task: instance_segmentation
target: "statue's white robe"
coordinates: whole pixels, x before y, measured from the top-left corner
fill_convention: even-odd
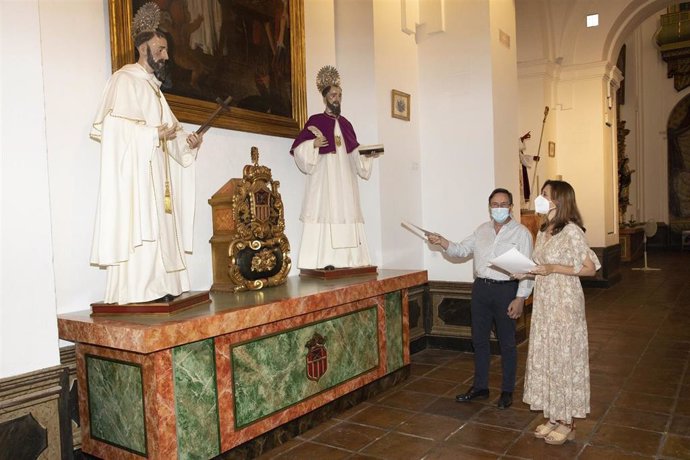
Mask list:
[[[138,64],[128,64],[112,75],[104,91],[102,104],[98,111],[90,136],[101,143],[101,164],[99,195],[90,263],[107,268],[107,284],[105,302],[122,304],[154,300],[168,294],[177,295],[190,289],[184,254],[191,251],[195,200],[195,162],[197,149],[191,150],[186,141],[187,133],[179,130],[175,139],[167,141],[170,186],[173,213],[168,215],[164,210],[164,198],[166,161],[158,134],[158,126],[166,123],[170,126],[178,123],[159,88],[160,82]]]
[[[360,155],[357,149],[348,154],[343,141],[334,154],[319,154],[319,149],[314,147],[314,139],[302,143],[294,149],[294,159],[299,169],[308,176],[300,219],[303,223],[303,231],[298,262],[298,268],[312,269],[323,268],[328,265],[336,267],[358,267],[371,265],[364,229],[364,221],[360,205],[357,176],[368,181],[371,174],[373,163],[373,158]],[[337,120],[335,126],[335,136],[342,136]]]

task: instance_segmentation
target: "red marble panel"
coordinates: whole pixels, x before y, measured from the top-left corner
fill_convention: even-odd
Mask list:
[[[387,366],[388,354],[388,350],[386,330],[385,296],[381,296],[378,300],[377,304],[378,304],[377,312],[378,318],[377,329],[378,335],[380,364],[383,370],[384,376],[388,371]]]
[[[231,340],[230,335],[227,335],[215,338],[216,373],[218,398],[219,417],[221,448],[222,452],[229,450],[233,446],[232,442],[233,438],[235,421],[234,416],[234,400],[230,350]]]
[[[172,351],[168,349],[151,355],[152,372],[151,392],[147,391],[148,401],[155,401],[151,413],[153,417],[149,419],[147,410],[147,425],[148,429],[157,431],[157,446],[153,449],[161,459],[177,458],[178,454],[177,448],[178,444],[176,426],[176,418],[174,392],[174,382],[172,360]]]

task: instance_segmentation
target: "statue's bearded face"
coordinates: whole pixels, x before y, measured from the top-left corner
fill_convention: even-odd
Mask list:
[[[323,98],[327,108],[327,112],[337,116],[340,115],[341,109],[342,92],[341,88],[336,86],[332,86]]]
[[[156,77],[163,83],[167,77],[167,62],[169,58],[168,55],[167,40],[164,38],[155,36],[147,42],[146,47],[147,54],[146,61],[148,65],[152,70]]]

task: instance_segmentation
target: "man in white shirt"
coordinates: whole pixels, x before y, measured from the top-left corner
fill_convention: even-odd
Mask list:
[[[501,350],[502,370],[502,392],[497,406],[502,410],[511,406],[516,377],[517,355],[515,335],[516,327],[516,319],[522,315],[525,299],[530,295],[534,282],[527,279],[520,281],[511,278],[508,274],[489,267],[489,261],[513,248],[527,257],[531,257],[532,249],[532,236],[526,227],[512,219],[511,214],[513,203],[513,196],[507,189],[497,188],[489,196],[489,208],[491,220],[479,226],[474,233],[458,243],[452,242],[437,234],[428,234],[429,242],[441,246],[448,255],[455,257],[473,256],[475,278],[472,291],[471,306],[472,340],[475,356],[475,374],[473,386],[465,393],[456,396],[456,402],[467,402],[476,399],[485,399],[489,397],[490,335],[492,324],[496,322],[496,330]]]

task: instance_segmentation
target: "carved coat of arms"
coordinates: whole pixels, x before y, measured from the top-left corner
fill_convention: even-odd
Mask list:
[[[325,345],[326,338],[317,333],[315,333],[305,346],[308,350],[306,358],[306,367],[307,379],[314,381],[318,381],[324,375],[328,368],[328,354]]]

